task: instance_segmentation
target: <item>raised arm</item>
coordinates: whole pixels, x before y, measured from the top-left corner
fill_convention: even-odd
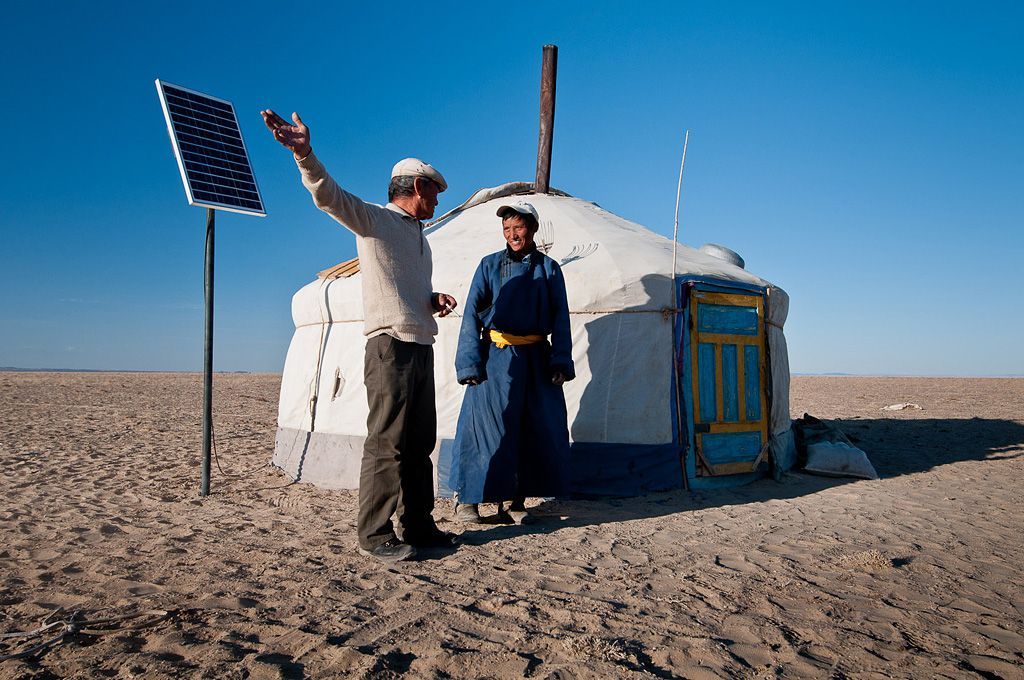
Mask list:
[[[316,206],[354,233],[361,236],[370,235],[378,213],[386,209],[366,202],[341,188],[329,174],[323,165],[312,152],[310,131],[296,112],[292,114],[293,125],[288,123],[271,109],[261,111],[264,122],[275,138],[283,147],[291,151],[302,175],[302,182],[310,193]]]

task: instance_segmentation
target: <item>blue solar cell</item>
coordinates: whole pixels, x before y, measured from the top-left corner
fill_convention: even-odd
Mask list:
[[[156,84],[190,204],[198,205],[260,215],[265,213],[258,187],[250,165],[233,106],[228,102],[156,80]]]

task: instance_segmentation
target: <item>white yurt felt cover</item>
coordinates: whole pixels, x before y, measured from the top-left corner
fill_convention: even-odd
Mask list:
[[[542,226],[539,234],[549,256],[562,263],[570,310],[576,379],[565,384],[576,493],[630,495],[650,490],[680,487],[682,480],[680,457],[686,445],[678,443],[674,423],[672,242],[591,202],[558,193],[523,195],[538,210]],[[291,307],[296,328],[284,366],[274,462],[294,478],[328,488],[356,488],[368,409],[362,380],[364,348],[361,277],[357,274],[346,278],[316,280],[295,293]],[[484,190],[425,230],[434,258],[433,288],[464,300],[480,258],[504,248],[500,219],[494,213],[504,197],[533,190],[529,183],[516,183]],[[440,320],[435,346],[435,377],[438,427],[435,459],[440,493],[447,491],[447,449],[453,440],[464,388],[455,380],[454,357],[462,318],[451,315]],[[676,279],[699,278],[768,290],[770,283],[740,268],[693,248],[679,245]],[[779,386],[788,386],[788,364],[783,343],[781,352],[770,351],[772,359],[786,362],[771,374]],[[783,421],[773,409],[772,435]]]

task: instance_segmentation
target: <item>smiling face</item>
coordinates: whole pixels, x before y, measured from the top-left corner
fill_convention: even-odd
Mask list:
[[[508,245],[514,252],[518,253],[530,248],[534,242],[534,235],[536,230],[531,228],[526,219],[520,214],[515,212],[511,212],[502,219],[503,235]]]

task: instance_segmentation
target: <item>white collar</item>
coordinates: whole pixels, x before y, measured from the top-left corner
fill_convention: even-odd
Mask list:
[[[401,215],[412,219],[416,219],[415,217],[399,206],[391,202],[388,202],[385,207],[388,209]]]

